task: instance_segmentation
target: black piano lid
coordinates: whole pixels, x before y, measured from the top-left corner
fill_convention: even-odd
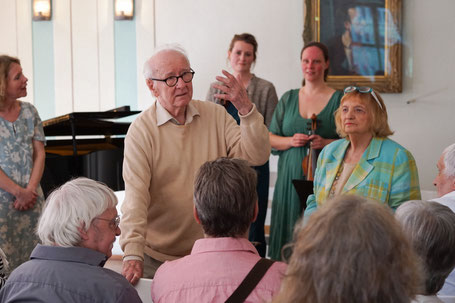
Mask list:
[[[43,121],[43,126],[46,137],[47,136],[90,135],[103,135],[107,136],[116,135],[125,135],[131,122],[114,122],[107,119],[117,119],[137,114],[141,111],[130,111],[130,106],[123,106],[112,110],[101,112],[75,112],[53,118]]]

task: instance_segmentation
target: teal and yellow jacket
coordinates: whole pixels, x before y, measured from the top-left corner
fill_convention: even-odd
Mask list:
[[[390,139],[374,137],[371,141],[343,188],[342,193],[358,195],[378,200],[383,203],[387,203],[394,210],[402,203],[409,200],[416,200],[421,199],[418,174],[417,168],[412,154],[399,144]],[[308,197],[304,216],[308,216],[320,206],[324,203],[328,196],[336,175],[343,161],[345,153],[351,142],[345,139],[341,139],[333,142],[325,147],[319,156],[314,181],[314,194]]]

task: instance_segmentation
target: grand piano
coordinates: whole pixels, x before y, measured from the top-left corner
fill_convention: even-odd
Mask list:
[[[124,185],[122,174],[124,138],[131,122],[119,122],[118,119],[140,113],[140,111],[131,111],[129,105],[104,112],[75,112],[43,121],[43,126],[46,139],[46,162],[41,184],[46,197],[55,188],[75,177],[82,176],[103,182],[115,191],[124,190]]]

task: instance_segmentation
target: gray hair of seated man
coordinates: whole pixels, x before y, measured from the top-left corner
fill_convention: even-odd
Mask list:
[[[86,178],[80,177],[67,182],[52,192],[47,199],[42,213],[39,219],[37,233],[39,237],[44,245],[67,247],[79,246],[81,240],[79,228],[87,230],[90,226],[94,218],[100,215],[109,208],[117,207],[117,198],[112,190],[103,183]]]
[[[444,155],[443,160],[445,168],[443,173],[448,177],[455,177],[455,143],[451,145],[444,149],[443,153]]]
[[[144,63],[143,70],[143,74],[145,78],[146,79],[150,79],[155,77],[154,75],[156,74],[156,70],[153,65],[152,66],[154,56],[163,51],[175,51],[183,55],[189,63],[190,62],[186,51],[182,46],[176,43],[169,43],[171,44],[166,44],[156,47],[153,52],[150,58]]]
[[[377,201],[354,195],[341,195],[327,201],[311,215],[307,223],[298,230],[289,264],[278,295],[273,302],[288,302],[323,303],[327,302],[348,303],[390,302],[399,303],[409,302],[417,293],[420,282],[418,259],[390,208]]]
[[[197,173],[194,185],[194,202],[196,210],[205,234],[214,237],[241,237],[246,233],[254,217],[257,200],[256,183],[257,185],[257,175],[254,169],[251,168],[245,160],[225,158],[220,158],[216,160],[207,162],[201,166]]]
[[[405,232],[415,251],[420,258],[424,268],[425,276],[425,295],[434,295],[441,289],[448,275],[455,268],[455,214],[448,207],[436,202],[413,200],[402,204],[396,211],[396,217],[401,223]]]

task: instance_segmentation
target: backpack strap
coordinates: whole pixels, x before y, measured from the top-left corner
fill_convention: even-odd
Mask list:
[[[246,299],[255,288],[275,261],[265,258],[261,258],[250,271],[241,283],[228,299],[224,303],[237,303],[244,302]]]

